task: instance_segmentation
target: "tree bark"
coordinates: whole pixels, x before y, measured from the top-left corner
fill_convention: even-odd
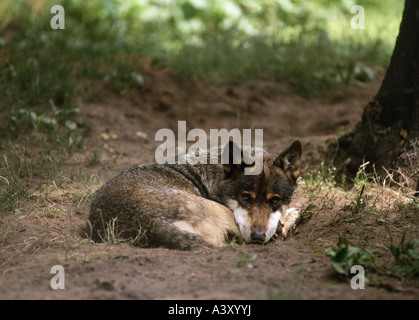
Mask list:
[[[406,183],[410,187],[417,191],[419,190],[419,0],[406,0],[400,29],[389,67],[379,90],[375,97],[370,101],[364,109],[361,121],[356,126],[352,132],[343,136],[338,139],[340,149],[347,158],[349,172],[356,172],[362,163],[368,161],[375,166],[377,173],[383,177],[389,178],[389,173],[393,172],[392,179],[398,178],[400,182]]]

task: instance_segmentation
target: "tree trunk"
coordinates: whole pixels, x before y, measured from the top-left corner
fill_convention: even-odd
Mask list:
[[[381,86],[377,94],[367,105],[364,109],[361,122],[357,124],[353,131],[339,138],[339,148],[346,155],[349,171],[355,172],[363,162],[368,161],[375,166],[376,171],[380,176],[390,178],[389,173],[394,181],[402,182],[417,191],[419,190],[419,0],[406,0],[400,29],[391,61]]]

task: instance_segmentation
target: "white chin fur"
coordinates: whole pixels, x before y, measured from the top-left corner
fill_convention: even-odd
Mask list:
[[[228,200],[227,205],[232,211],[233,211],[236,223],[238,226],[241,234],[245,241],[249,241],[251,232],[250,231],[250,224],[249,220],[248,213],[244,208],[239,207],[238,202],[234,200]]]
[[[282,216],[282,212],[280,210],[276,210],[278,211],[273,212],[270,217],[269,220],[266,236],[265,242],[267,242],[275,233],[277,229],[278,225],[279,222]]]

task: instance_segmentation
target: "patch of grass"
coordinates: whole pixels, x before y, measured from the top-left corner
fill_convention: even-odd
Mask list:
[[[358,189],[364,188],[364,186],[373,186],[380,185],[380,179],[375,169],[375,165],[373,164],[369,170],[368,167],[371,164],[368,162],[364,162],[359,168],[353,180],[354,186]]]
[[[22,109],[42,108],[48,105],[50,100],[62,109],[72,108],[76,106],[75,98],[77,94],[75,78],[71,63],[69,46],[64,35],[48,30],[49,17],[44,10],[38,15],[33,14],[30,4],[22,3],[17,7],[12,6],[11,13],[18,26],[11,32],[12,38],[8,44],[1,48],[1,52],[6,59],[2,59],[0,67],[3,71],[0,75],[0,89],[4,94],[2,108],[10,109],[16,113]]]
[[[93,152],[92,156],[88,162],[88,165],[93,166],[99,164],[101,161],[101,153],[99,149],[95,148],[93,151]]]
[[[243,38],[238,31],[231,29],[222,33],[206,35],[202,44],[185,44],[179,51],[160,59],[165,65],[175,69],[185,76],[195,76],[218,83],[225,82],[245,81],[253,79],[264,79],[286,83],[290,89],[300,95],[308,97],[333,96],[341,96],[345,94],[348,86],[356,80],[375,80],[374,72],[360,61],[373,58],[364,56],[368,50],[363,51],[360,46],[338,43],[330,39],[325,30],[316,29],[300,35],[295,39],[287,41],[280,39],[271,41],[272,37],[261,35]],[[380,50],[380,44],[376,44],[377,48],[371,48],[370,51],[375,52]],[[368,53],[373,57],[373,53]],[[365,74],[370,76],[360,76]]]
[[[236,261],[236,266],[238,267],[253,268],[253,266],[251,262],[255,260],[257,258],[257,254],[251,254],[249,255],[244,252],[242,252],[241,251],[240,256]]]
[[[22,135],[35,134],[40,140],[44,139],[46,143],[52,143],[58,147],[62,147],[68,152],[70,152],[81,144],[83,137],[89,129],[88,125],[80,119],[75,119],[80,110],[77,108],[62,110],[58,109],[51,100],[51,109],[43,111],[31,111],[27,109],[21,109],[11,112],[10,123],[6,124],[7,130],[6,136],[14,140]]]
[[[48,218],[54,218],[59,217],[70,216],[73,214],[65,209],[57,207],[55,204],[52,204],[42,209],[44,216]]]
[[[45,180],[54,176],[57,173],[58,167],[66,161],[81,143],[84,135],[84,128],[76,128],[77,124],[67,119],[63,127],[57,127],[51,124],[53,118],[48,118],[47,124],[48,128],[44,128],[39,122],[39,117],[34,113],[32,117],[30,113],[22,112],[21,114],[29,115],[31,119],[38,122],[32,132],[21,134],[12,140],[0,141],[0,212],[7,210],[13,210],[18,209]],[[24,127],[21,124],[19,131]],[[44,122],[46,118],[41,118]]]
[[[36,179],[44,179],[52,176],[55,172],[57,165],[62,159],[53,153],[45,150],[39,149],[39,153],[35,156],[31,155],[32,151],[29,148],[22,145],[16,145],[9,141],[5,144],[0,146],[0,150],[2,153],[0,157],[0,212],[19,209],[21,205],[29,199],[38,186],[32,182]],[[33,141],[32,147],[36,148],[37,144]],[[35,140],[37,138],[31,137]]]
[[[295,92],[304,96],[342,96],[348,86],[356,81],[369,81],[375,79],[375,69],[377,65],[383,67],[387,66],[397,33],[402,11],[402,5],[388,1],[377,3],[370,2],[362,4],[370,14],[373,11],[388,19],[385,24],[373,15],[368,15],[368,28],[361,30],[350,29],[350,21],[353,16],[350,12],[351,2],[342,3],[323,1],[264,1],[258,5],[232,0],[214,1],[210,4],[181,1],[176,5],[169,6],[161,5],[155,6],[153,1],[144,4],[143,10],[168,27],[171,31],[164,34],[157,32],[156,37],[162,39],[162,45],[152,48],[149,53],[157,64],[168,66],[189,77],[197,77],[215,82],[230,82],[261,78],[286,83]],[[394,15],[395,10],[399,16]]]
[[[18,158],[16,162],[12,159],[6,154],[2,154],[0,157],[0,212],[7,210],[19,210],[20,206],[31,196],[32,192],[23,178],[23,176],[33,174],[31,164]]]
[[[88,177],[85,176],[83,172],[79,172],[75,178],[72,174],[72,178],[67,178],[70,183],[74,183],[77,190],[73,195],[72,200],[73,198],[73,203],[77,204],[77,208],[84,203],[89,202],[92,197],[98,186],[102,185],[102,182],[95,175]]]
[[[350,205],[345,205],[342,209],[343,211],[347,211],[353,214],[362,213],[367,213],[371,211],[371,208],[369,202],[369,197],[366,195],[364,195],[365,185],[363,185],[362,188],[356,198],[355,201],[351,201]]]
[[[107,254],[109,261],[116,261],[129,260],[129,256],[125,255],[123,255],[111,256],[108,252]]]
[[[229,240],[228,245],[230,246],[234,246],[232,247],[241,245],[244,246],[246,244],[245,241],[242,240],[239,236],[235,235],[233,235]]]
[[[0,14],[5,17],[13,36],[0,50],[6,58],[1,67],[0,88],[5,90],[5,97],[17,110],[47,103],[51,99],[59,107],[65,109],[77,106],[77,98],[80,94],[79,81],[84,77],[105,82],[113,90],[119,93],[143,85],[145,81],[138,62],[140,55],[152,56],[153,64],[167,66],[188,77],[197,77],[214,82],[246,81],[252,79],[267,79],[287,84],[293,91],[305,96],[338,96],[344,94],[346,87],[356,81],[368,81],[374,79],[376,66],[387,67],[401,18],[402,4],[385,1],[364,1],[367,12],[378,12],[368,16],[368,27],[364,30],[351,30],[350,2],[332,4],[327,1],[264,1],[259,4],[234,0],[199,2],[185,0],[174,2],[98,0],[71,0],[49,1],[45,0],[35,7],[24,1],[9,1]],[[52,30],[50,26],[51,15],[49,9],[54,3],[65,7],[66,30]]]
[[[121,238],[121,235],[119,230],[118,229],[118,225],[117,218],[114,218],[105,224],[104,230],[104,234],[100,236],[103,243],[104,242],[113,245],[122,242],[126,241],[125,240]]]
[[[314,213],[313,210],[317,206],[313,204],[309,204],[306,208],[303,209],[298,219],[297,225],[303,223],[308,220],[310,220]]]
[[[356,199],[350,202],[350,204],[343,207],[342,210],[349,212],[353,214],[363,213],[367,213],[371,212],[372,208],[370,201],[370,197],[364,193],[366,187],[380,187],[380,180],[375,169],[374,164],[371,171],[367,171],[367,167],[369,163],[368,162],[361,165],[358,170],[355,177],[353,179],[353,188],[357,193]]]
[[[30,130],[38,130],[42,127],[47,130],[56,131],[57,127],[73,130],[77,123],[72,117],[76,116],[79,110],[78,99],[81,95],[81,86],[86,78],[96,81],[103,81],[119,92],[143,82],[141,73],[138,69],[138,58],[127,58],[129,49],[121,34],[126,20],[118,18],[118,12],[99,1],[89,1],[87,8],[83,1],[62,0],[57,2],[45,1],[36,5],[26,1],[11,1],[2,9],[8,11],[4,25],[0,27],[0,40],[5,41],[0,47],[0,90],[2,97],[0,104],[0,112],[7,111],[11,116],[7,119],[9,123],[0,124],[6,127],[11,126],[15,136]],[[51,5],[61,4],[65,9],[65,21],[67,27],[63,30],[53,30],[50,26],[51,15],[50,10]],[[59,137],[66,144],[73,145],[79,143],[73,136]],[[107,1],[110,6],[112,1]]]
[[[37,190],[49,179],[54,177],[57,173],[59,168],[71,155],[73,151],[81,142],[83,132],[79,130],[61,129],[57,127],[57,131],[47,133],[36,131],[23,135],[12,141],[0,142],[0,214],[6,211],[19,209],[33,194]]]
[[[99,235],[102,242],[112,245],[120,243],[127,243],[134,246],[140,247],[147,246],[147,241],[146,230],[140,227],[137,231],[135,237],[127,238],[123,237],[123,231],[119,229],[118,222],[118,218],[116,217],[106,222],[103,221],[103,231]],[[93,242],[91,239],[92,226],[90,225],[90,221],[88,221],[90,235],[87,236],[88,239]]]
[[[132,69],[134,69],[132,65],[125,63],[118,63],[113,70],[105,75],[104,80],[110,89],[117,93],[123,93],[133,88],[143,86],[145,81],[141,73],[137,72]]]
[[[336,187],[336,168],[331,165],[327,166],[322,160],[316,172],[304,174],[302,177],[302,183],[307,191],[315,191],[317,192],[322,189],[331,189]]]
[[[95,191],[91,188],[87,188],[85,191],[79,192],[76,193],[73,198],[73,202],[77,204],[78,207],[83,203],[89,200],[93,195]]]
[[[96,81],[110,79],[109,83],[121,83],[119,91],[132,85],[128,82],[124,88],[127,75],[132,75],[134,83],[140,79],[141,75],[133,65],[134,58],[125,59],[127,51],[120,35],[120,26],[116,27],[117,13],[104,5],[99,1],[89,1],[87,9],[82,2],[62,0],[54,3],[63,5],[65,12],[66,30],[52,30],[50,26],[52,1],[44,1],[37,3],[25,1],[10,1],[0,5],[0,16],[4,17],[4,22],[0,27],[0,91],[2,98],[0,102],[0,211],[19,209],[45,179],[53,176],[57,171],[57,167],[66,161],[77,148],[81,146],[83,138],[90,128],[89,124],[81,118],[78,100],[81,95],[79,84],[86,78]],[[100,162],[100,153],[95,150],[89,164],[94,165]],[[79,203],[85,199],[85,195],[80,195]]]
[[[418,223],[419,221],[419,200],[415,198],[408,202],[394,201],[393,207],[396,212],[400,213],[400,219],[406,221],[408,221],[412,223]]]

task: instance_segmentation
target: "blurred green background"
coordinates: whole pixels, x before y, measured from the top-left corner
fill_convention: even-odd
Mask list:
[[[82,95],[82,88],[96,81],[105,81],[115,92],[122,92],[132,86],[145,84],[138,56],[150,56],[153,65],[171,68],[185,77],[192,77],[215,83],[221,83],[264,79],[286,84],[286,89],[305,97],[342,97],[353,81],[367,81],[375,79],[378,70],[382,70],[388,65],[398,32],[404,3],[400,0],[344,0],[340,1],[324,0],[215,0],[211,1],[197,0],[162,1],[154,0],[98,0],[24,1],[8,0],[0,3],[0,108],[11,112],[10,120],[16,124],[30,122],[35,125],[55,126],[59,117],[64,118],[78,112],[76,98]],[[57,3],[65,8],[65,30],[52,30],[50,26],[51,15],[50,8]],[[356,4],[365,7],[365,30],[350,28],[352,18],[351,7]],[[39,117],[40,111],[46,109],[54,111],[55,118]]]

